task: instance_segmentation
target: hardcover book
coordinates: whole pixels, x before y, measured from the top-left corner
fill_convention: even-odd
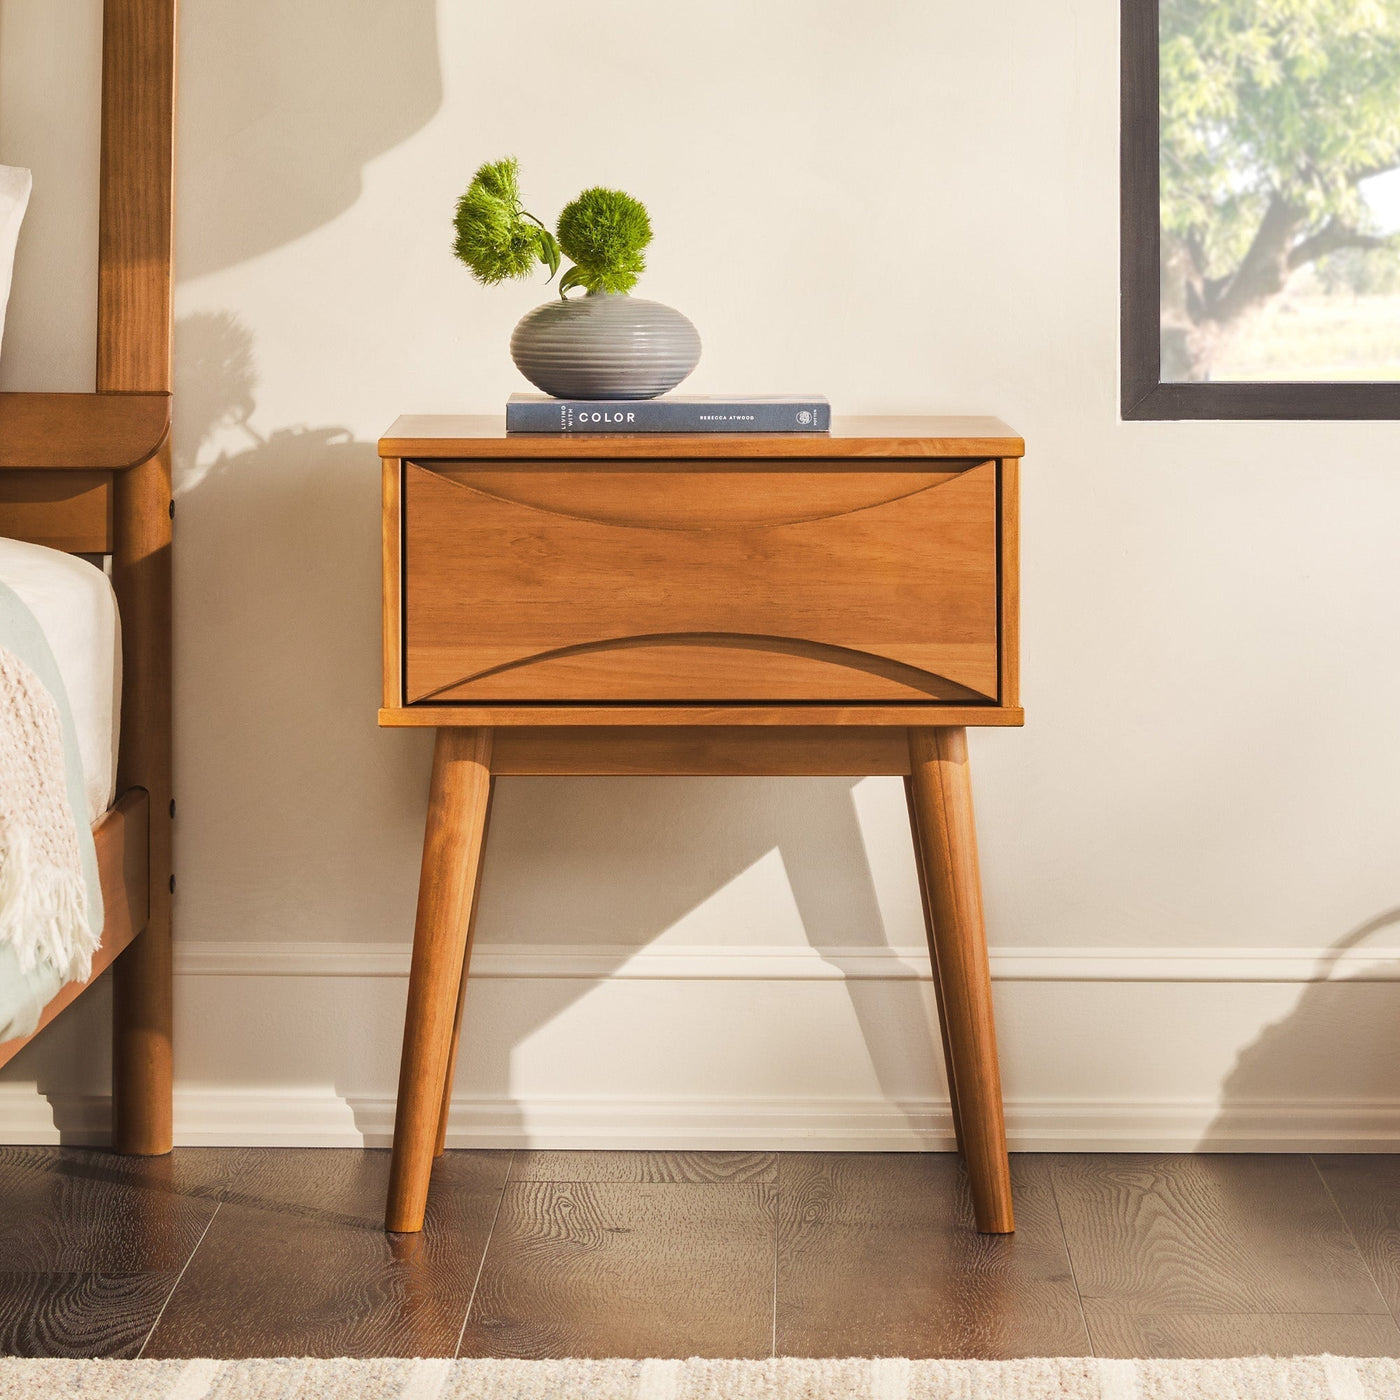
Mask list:
[[[650,433],[825,433],[830,431],[830,405],[824,396],[744,397],[670,395],[648,400],[595,400],[557,399],[541,394],[511,394],[506,409],[507,432],[532,433],[597,433],[601,434]]]

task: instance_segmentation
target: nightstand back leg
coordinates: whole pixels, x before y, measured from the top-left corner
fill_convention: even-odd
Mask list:
[[[454,1028],[470,951],[472,916],[482,860],[491,787],[490,764],[492,733],[490,729],[442,728],[437,730],[419,890],[385,1229],[411,1233],[422,1229],[432,1162],[442,1117]]]
[[[909,729],[912,793],[916,838],[922,851],[937,975],[941,978],[944,1018],[977,1228],[984,1233],[1010,1233],[1014,1223],[965,729],[943,727]]]
[[[459,984],[458,997],[448,1056],[434,1157],[441,1157],[444,1152],[454,1078],[459,1049],[469,973],[470,960],[484,865],[484,852],[488,840],[491,805],[494,796],[495,778],[490,777],[487,798],[487,810],[481,837],[481,853],[476,862],[476,879],[469,916],[467,949],[464,957]]]
[[[923,912],[926,936],[932,968],[934,990],[952,1118],[958,1153],[964,1152],[962,1128],[942,980],[939,966],[936,941],[934,937],[923,845],[913,791],[911,777],[905,776],[904,785],[913,841],[913,849]]]

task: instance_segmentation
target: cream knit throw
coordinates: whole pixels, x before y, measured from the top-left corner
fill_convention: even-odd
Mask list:
[[[0,645],[0,942],[14,948],[21,971],[28,972],[44,959],[67,980],[86,980],[101,933],[92,929],[74,814],[69,803],[61,714],[57,702],[30,667],[13,652]]]
[[[1006,1362],[782,1359],[765,1361],[694,1360],[309,1360],[295,1359],[136,1361],[0,1360],[0,1400],[388,1400],[1395,1400],[1400,1391],[1400,1361],[1323,1356],[1286,1359],[1161,1360],[1043,1359]]]

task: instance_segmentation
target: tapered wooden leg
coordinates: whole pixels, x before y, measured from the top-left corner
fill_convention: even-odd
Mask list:
[[[461,972],[456,1010],[452,1031],[443,1091],[434,1156],[439,1158],[444,1152],[455,1070],[458,1055],[469,972],[470,959],[484,864],[484,851],[488,839],[491,803],[494,793],[495,779],[490,778],[487,799],[487,811],[481,836],[482,854],[476,865],[476,881],[472,896],[468,927],[467,948]]]
[[[942,982],[944,1016],[977,1228],[984,1233],[1010,1233],[1014,1228],[1013,1212],[965,730],[961,728],[922,728],[909,730],[911,768],[910,785],[926,882],[937,966]]]
[[[490,788],[491,731],[487,729],[443,728],[437,731],[422,861],[386,1217],[386,1230],[411,1233],[422,1229],[432,1162],[439,1129],[454,1021],[469,951],[473,899],[483,852]]]
[[[913,841],[916,868],[932,969],[934,990],[957,1150],[963,1153],[963,1136],[955,1076],[953,1070],[947,1015],[931,912],[923,846],[910,778],[906,777],[904,783]]]

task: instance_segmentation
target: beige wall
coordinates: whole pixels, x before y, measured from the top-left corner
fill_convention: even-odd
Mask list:
[[[657,236],[641,292],[686,310],[706,343],[693,390],[825,391],[839,411],[995,412],[1024,433],[1024,729],[975,735],[973,754],[1013,1131],[1023,1145],[1378,1144],[1400,1132],[1395,982],[1312,985],[1326,951],[1354,939],[1372,979],[1400,969],[1400,456],[1394,424],[1121,424],[1117,417],[1117,6],[1104,0],[830,3],[471,6],[448,0],[185,0],[182,28],[177,315],[177,707],[181,1135],[187,1140],[349,1141],[382,1137],[392,1089],[428,758],[426,735],[377,732],[377,435],[399,411],[497,411],[518,380],[505,349],[513,321],[549,294],[540,283],[481,290],[449,256],[451,203],[480,159],[518,154],[530,206],[548,219],[586,183],[622,186],[649,203]],[[945,1127],[924,982],[912,979],[921,932],[898,782],[518,781],[502,783],[480,916],[484,965],[462,1068],[458,1140],[868,1143],[939,1141]],[[0,386],[82,388],[89,373],[91,288],[95,0],[0,0],[0,159],[36,168]],[[0,1085],[0,1137],[100,1122],[102,1005],[93,1001],[10,1067]]]

